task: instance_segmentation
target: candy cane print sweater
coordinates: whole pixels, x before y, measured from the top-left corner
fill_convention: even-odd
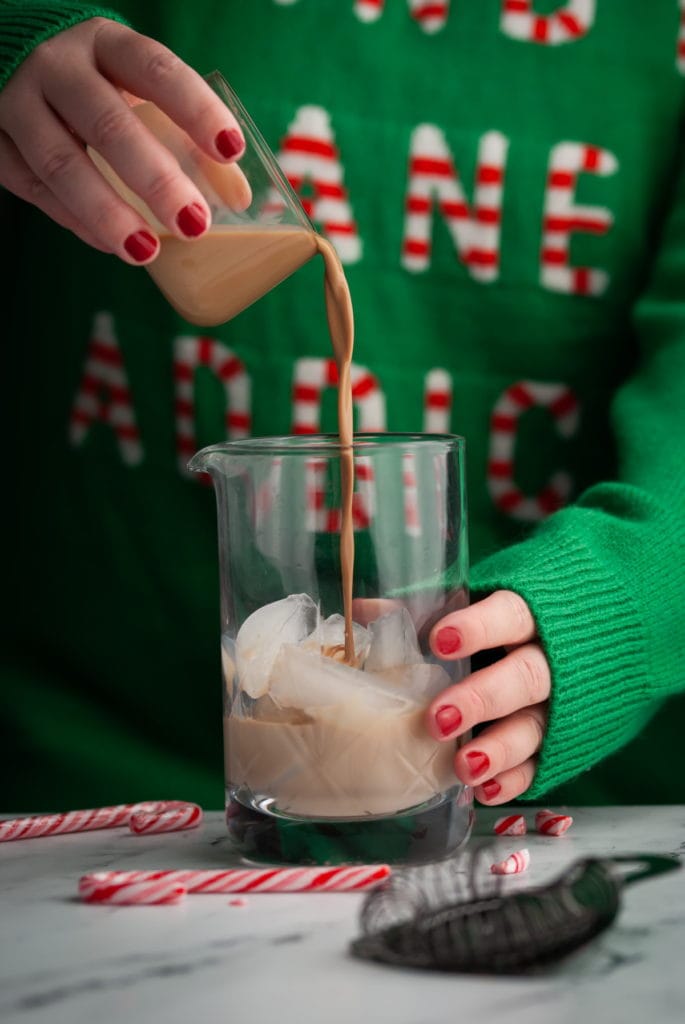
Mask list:
[[[473,594],[507,587],[523,595],[534,614],[553,675],[549,726],[528,798],[585,802],[682,801],[685,793],[675,758],[684,722],[685,183],[681,139],[685,66],[678,2],[626,0],[467,0],[428,5],[420,0],[267,0],[120,3],[110,14],[163,41],[199,71],[221,68],[259,124],[319,229],[336,245],[350,282],[356,313],[355,394],[358,429],[451,431],[467,437]],[[27,206],[5,202],[14,276],[3,297],[5,454],[4,563],[12,600],[3,624],[2,717],[15,770],[8,795],[17,807],[125,800],[146,790],[218,804],[220,776],[216,542],[213,495],[184,469],[191,451],[222,438],[286,433],[302,427],[301,395],[310,395],[307,415],[325,430],[335,426],[319,266],[309,264],[229,324],[203,332],[178,319],[145,273],[89,249]],[[41,40],[106,9],[83,2],[0,2],[1,86]]]

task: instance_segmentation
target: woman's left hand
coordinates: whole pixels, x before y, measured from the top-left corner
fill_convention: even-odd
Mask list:
[[[537,639],[536,625],[526,602],[518,594],[508,591],[497,591],[479,602],[443,617],[430,631],[430,647],[441,660],[455,660],[486,650],[504,647],[508,652],[503,658],[442,692],[427,709],[427,723],[430,733],[439,741],[449,741],[484,723],[488,723],[476,737],[465,742],[455,755],[455,771],[461,782],[475,787],[475,796],[480,802],[492,805],[508,802],[524,793],[532,783],[536,765],[536,756],[542,744],[547,724],[551,677],[547,659]]]

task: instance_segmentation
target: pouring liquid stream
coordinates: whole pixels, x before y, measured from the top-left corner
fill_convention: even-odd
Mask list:
[[[350,374],[354,340],[354,321],[350,291],[339,258],[329,242],[317,234],[315,239],[318,252],[323,256],[325,271],[325,299],[329,331],[338,373],[338,427],[340,446],[341,502],[340,562],[341,566],[344,624],[344,663],[354,664],[355,660],[352,620],[354,553],[353,497],[354,485],[353,422],[352,392]]]

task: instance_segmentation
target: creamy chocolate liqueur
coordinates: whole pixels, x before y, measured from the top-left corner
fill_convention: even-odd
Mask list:
[[[159,232],[161,246],[158,256],[146,269],[171,305],[189,322],[206,328],[225,323],[290,275],[317,253],[315,232],[293,226],[270,227],[222,225],[218,224],[202,237],[191,242],[182,240],[164,231]]]
[[[425,730],[423,709],[412,703],[397,713],[381,712],[350,699],[343,704],[313,710],[309,714],[300,709],[280,708],[267,695],[255,702],[254,719],[244,718],[234,714],[224,717],[224,745],[226,778],[235,789],[245,785],[256,800],[268,794],[273,809],[286,815],[322,818],[359,818],[368,815],[391,815],[422,804],[454,787],[456,782],[453,765],[454,751],[452,744],[438,744]]]

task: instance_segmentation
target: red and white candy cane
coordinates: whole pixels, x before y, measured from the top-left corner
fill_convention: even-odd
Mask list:
[[[573,823],[573,819],[571,816],[557,813],[548,809],[544,809],[537,812],[535,819],[535,823],[537,831],[542,834],[558,837],[563,836]]]
[[[551,148],[544,207],[540,278],[542,286],[549,290],[570,294],[598,295],[604,292],[609,282],[609,274],[602,269],[571,266],[569,260],[571,234],[578,231],[599,235],[606,234],[613,222],[613,213],[604,207],[575,205],[573,201],[578,177],[582,172],[605,176],[613,174],[618,168],[617,158],[608,150],[578,142],[562,142]]]
[[[195,371],[200,367],[206,367],[213,372],[224,387],[226,398],[225,427],[227,439],[240,439],[249,436],[251,428],[251,380],[242,361],[226,346],[217,339],[201,336],[178,336],[174,342],[173,371],[175,383],[175,424],[177,457],[180,470],[185,475],[192,475],[187,469],[187,462],[198,448],[195,431],[195,407],[194,403]]]
[[[84,902],[114,905],[166,905],[178,903],[185,895],[187,891],[183,884],[163,873],[148,873],[147,877],[137,879],[118,877],[118,873],[102,872],[83,877],[79,883],[79,892]],[[129,873],[134,875],[143,873]]]
[[[335,360],[328,358],[304,358],[296,361],[293,388],[293,433],[303,435],[317,433],[320,429],[322,394],[327,388],[338,387],[338,372]],[[313,458],[306,462],[306,524],[309,531],[339,533],[341,521],[341,509],[326,507],[326,486],[327,460]],[[386,414],[385,397],[375,376],[363,366],[352,364],[350,374],[353,401],[358,413],[358,431],[363,432],[381,432],[385,430]],[[353,520],[355,529],[367,529],[375,514],[375,484],[371,462],[362,456],[355,459],[355,475],[357,486],[353,496]]]
[[[479,281],[494,281],[499,273],[500,225],[504,176],[508,146],[507,137],[493,130],[481,136],[478,153],[473,208],[467,202],[451,152],[441,128],[431,124],[421,124],[412,133],[410,145],[409,179],[406,203],[402,264],[408,271],[419,272],[426,270],[430,263],[433,231],[433,209],[435,204],[445,221],[459,258],[466,266],[470,275]]]
[[[556,45],[572,42],[586,35],[594,23],[595,13],[595,0],[571,0],[551,14],[541,15],[534,12],[535,0],[502,0],[501,28],[504,33],[514,39],[548,45]]]
[[[450,0],[409,0],[409,5],[412,16],[426,33],[432,34],[441,30],[445,25],[449,14]]]
[[[526,871],[530,864],[530,854],[527,848],[510,854],[505,860],[492,864],[490,870],[492,874],[501,875],[506,875],[522,873]]]
[[[196,827],[202,819],[202,811],[197,805],[174,801],[150,801],[145,802],[18,818],[0,821],[0,842],[121,827],[127,824],[132,832],[170,831]],[[134,826],[144,823],[148,827],[142,828]]]
[[[301,358],[295,364],[293,387],[293,416],[292,433],[297,434],[313,434],[320,432],[322,395],[326,389],[338,387],[338,372],[336,362],[330,358]],[[353,402],[358,414],[358,432],[383,432],[386,428],[386,409],[385,396],[376,377],[366,367],[353,363],[350,370],[350,377]]]
[[[70,414],[69,431],[70,443],[75,446],[82,444],[93,423],[99,421],[109,425],[116,436],[122,460],[129,465],[139,464],[144,456],[127,376],[122,356],[115,333],[112,316],[107,313],[98,313],[95,318],[91,339],[89,343],[83,372]]]
[[[328,464],[327,460],[312,458],[305,462],[305,523],[308,531],[313,532],[340,533],[342,520],[342,510],[338,507],[328,507],[326,503]],[[363,456],[356,459],[354,464],[356,488],[352,497],[352,517],[354,529],[359,530],[367,529],[373,520],[375,509],[375,490],[373,468],[369,459]]]
[[[100,808],[18,818],[0,821],[0,842],[119,827],[127,825],[132,811],[137,806],[128,804]]]
[[[385,4],[385,0],[355,0],[353,9],[358,19],[364,22],[372,22],[378,20],[382,14]]]
[[[521,836],[526,834],[527,830],[525,819],[520,813],[499,818],[495,823],[493,830],[495,834],[507,836]]]
[[[331,892],[360,892],[372,888],[392,874],[388,864],[355,866],[303,868],[228,869],[223,871],[197,870],[101,872],[84,876],[79,880],[79,892],[83,899],[92,902],[109,902],[109,894],[116,894],[130,886],[134,894],[163,883],[170,887],[177,886],[192,894]]]
[[[426,33],[431,34],[438,31],[444,27],[449,13],[450,0],[408,0],[408,5],[412,16]],[[385,0],[355,0],[353,9],[360,21],[371,22],[378,20],[383,12],[385,5]],[[284,0],[277,0],[282,4]]]
[[[309,185],[314,195],[300,195],[301,204],[308,216],[319,224],[322,232],[331,242],[343,264],[356,263],[362,256],[362,246],[343,179],[343,169],[328,113],[323,107],[308,105],[299,108],[281,143],[277,159],[292,188],[299,193],[305,184]],[[278,214],[283,208],[283,202],[275,188],[263,208],[266,213]]]
[[[452,378],[449,372],[441,368],[434,368],[427,373],[424,383],[424,422],[423,429],[425,433],[448,433],[450,428],[452,400]]]
[[[519,420],[523,413],[534,407],[546,408],[553,418],[556,429],[562,437],[568,438],[575,433],[578,423],[578,404],[574,393],[565,384],[521,381],[508,388],[498,399],[491,417],[490,442],[487,483],[492,500],[500,509],[516,519],[524,521],[536,521],[542,519],[565,504],[572,489],[572,478],[564,471],[556,472],[535,496],[527,496],[521,491],[514,479],[515,450]]]
[[[196,827],[201,823],[203,816],[202,809],[196,804],[180,801],[164,801],[136,808],[130,816],[129,825],[130,830],[136,834],[154,834],[191,829]]]

